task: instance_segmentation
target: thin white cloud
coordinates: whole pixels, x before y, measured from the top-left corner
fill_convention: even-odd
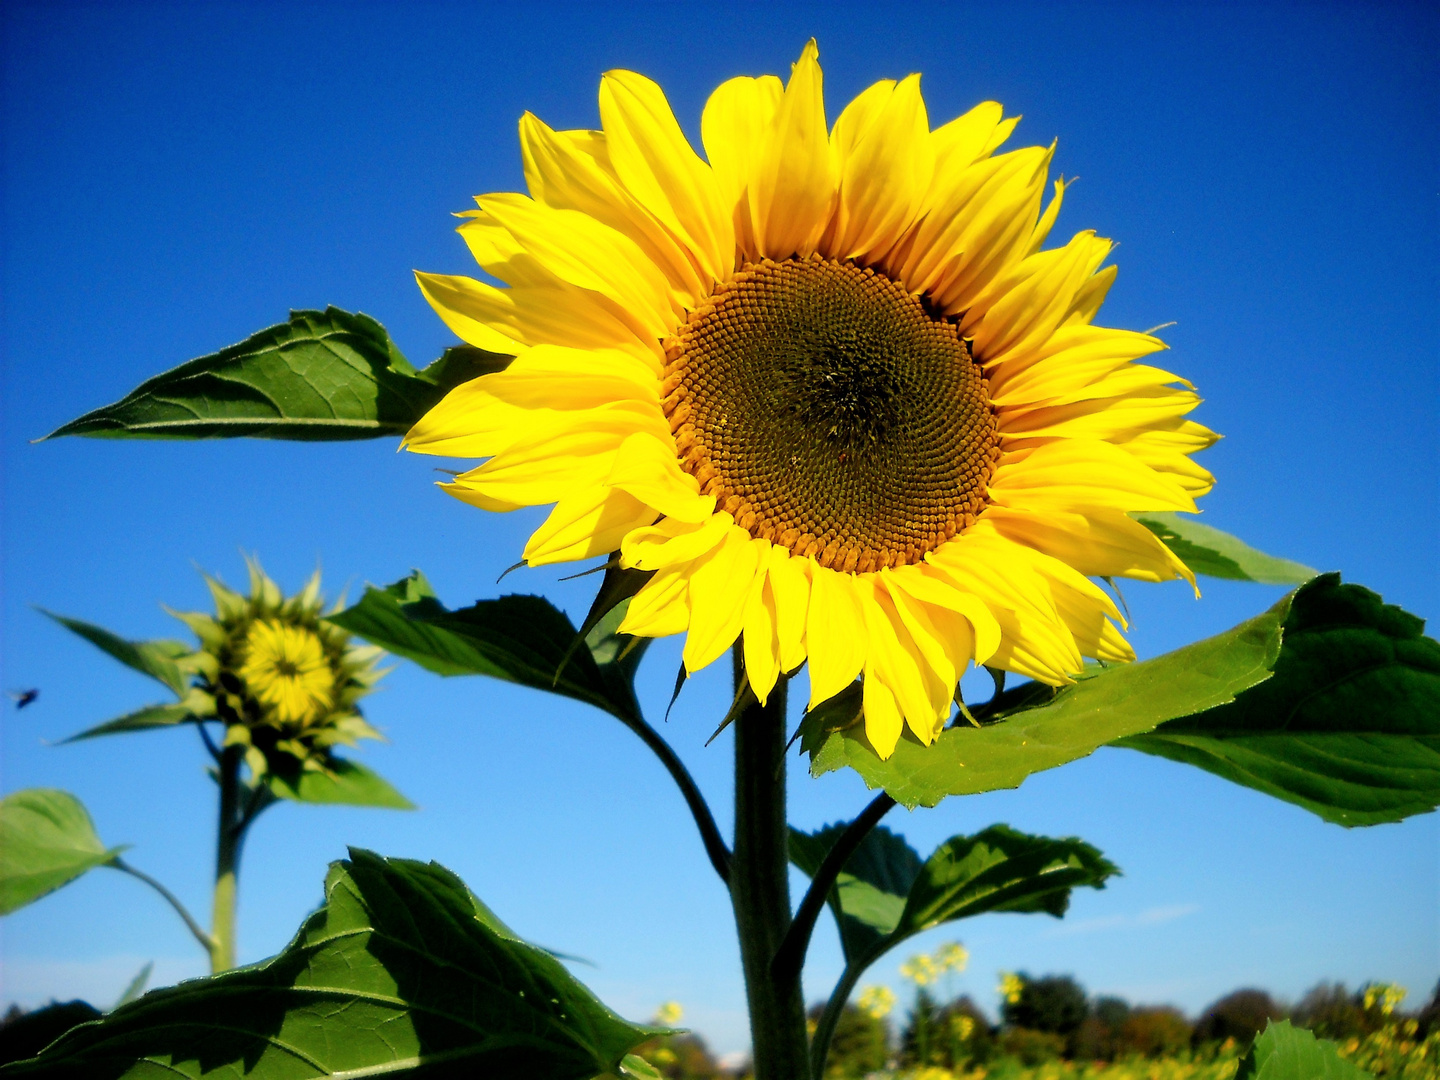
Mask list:
[[[1046,937],[1061,937],[1160,925],[1171,922],[1195,913],[1202,909],[1199,904],[1190,903],[1153,907],[1137,913],[1120,914],[1067,922],[1048,930]]]

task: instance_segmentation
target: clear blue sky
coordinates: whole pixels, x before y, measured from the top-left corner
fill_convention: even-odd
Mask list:
[[[831,114],[871,80],[922,71],[931,116],[942,121],[989,97],[1024,115],[1015,144],[1059,142],[1056,170],[1078,177],[1055,236],[1091,227],[1121,242],[1107,323],[1139,329],[1174,320],[1168,361],[1207,397],[1197,417],[1227,437],[1204,457],[1219,479],[1205,519],[1267,549],[1361,581],[1422,616],[1440,617],[1437,577],[1437,21],[1434,5],[603,5],[87,5],[5,4],[3,9],[4,687],[40,687],[39,702],[3,718],[3,789],[60,785],[85,798],[106,841],[134,843],[133,863],[163,878],[197,911],[207,908],[213,793],[188,730],[54,748],[48,742],[164,694],[32,612],[31,603],[96,621],[136,638],[179,630],[157,605],[205,606],[196,564],[240,584],[243,548],[292,590],[319,560],[331,592],[423,569],[453,606],[492,594],[538,515],[484,515],[437,492],[432,459],[394,453],[394,444],[28,442],[154,373],[283,319],[288,308],[333,304],[374,314],[419,364],[453,341],[415,289],[409,270],[470,272],[450,215],[477,194],[522,186],[515,122],[527,108],[557,127],[594,126],[599,72],[623,65],[657,78],[692,134],[709,89],[732,74],[784,73],[809,35],[819,39]],[[368,709],[393,741],[363,756],[422,806],[416,813],[278,806],[253,831],[242,877],[241,956],[248,962],[277,951],[319,897],[324,868],[348,843],[448,864],[522,934],[596,963],[577,972],[618,1011],[640,1019],[671,997],[722,1051],[744,1045],[743,995],[728,908],[677,794],[631,734],[586,707],[499,684],[438,679],[401,664]],[[958,985],[991,1006],[997,969],[1075,973],[1090,990],[1195,1009],[1243,984],[1295,997],[1320,979],[1399,981],[1423,998],[1440,974],[1437,816],[1353,832],[1181,765],[1109,749],[1008,791],[888,818],[924,853],[947,836],[997,822],[1094,841],[1126,871],[1107,891],[1078,895],[1068,918],[988,916],[920,944],[962,937],[974,961]],[[109,1000],[147,959],[168,979],[201,971],[199,952],[170,913],[134,881],[100,871],[3,924],[3,999],[33,1004],[55,994]],[[1272,603],[1279,590],[1209,583],[1198,603],[1179,585],[1127,588],[1142,657],[1224,628]],[[727,693],[718,669],[694,679],[664,729],[726,820],[729,740],[703,748]],[[854,814],[867,797],[853,774],[811,779],[792,780],[792,820],[808,828]],[[557,585],[559,572],[522,571],[500,589],[543,592],[576,614],[592,581]],[[652,649],[641,688],[658,721],[679,655],[673,641]],[[840,965],[828,926],[812,948],[807,995],[822,998]],[[897,954],[872,974],[898,988]]]

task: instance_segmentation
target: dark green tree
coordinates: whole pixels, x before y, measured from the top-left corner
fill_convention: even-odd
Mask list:
[[[1263,1030],[1269,1020],[1285,1018],[1285,1011],[1265,990],[1246,988],[1234,992],[1214,1002],[1203,1012],[1194,1032],[1194,1038],[1197,1043],[1233,1038],[1239,1043],[1247,1043]]]
[[[1089,1001],[1084,990],[1073,977],[1052,975],[1034,980],[1022,972],[1020,976],[1024,984],[1017,1002],[1006,1002],[1002,1009],[1002,1016],[1006,1025],[1065,1036],[1069,1036],[1078,1030],[1089,1013]]]

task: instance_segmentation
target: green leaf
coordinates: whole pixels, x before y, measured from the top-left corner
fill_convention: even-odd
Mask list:
[[[613,631],[624,611],[612,612],[589,632],[586,649],[578,649],[562,664],[578,632],[566,615],[542,598],[512,594],[452,612],[438,601],[425,577],[417,572],[383,589],[368,587],[360,602],[329,619],[340,627],[440,675],[485,675],[584,701],[628,721],[639,718],[630,678],[641,643]]]
[[[149,705],[128,714],[85,730],[64,739],[61,743],[68,743],[110,734],[118,734],[173,726],[196,718],[190,708],[183,704]]]
[[[1071,889],[1082,886],[1103,888],[1107,878],[1120,872],[1096,848],[1074,837],[1057,839],[1021,833],[1005,825],[994,825],[972,836],[957,835],[944,842],[924,863],[902,838],[878,826],[847,861],[828,900],[839,925],[847,970],[855,977],[884,954],[911,937],[943,923],[991,912],[1044,912],[1059,917],[1067,910]],[[790,860],[812,878],[845,825],[833,825],[812,835],[790,830]]]
[[[110,1011],[139,998],[144,992],[153,971],[153,961],[146,963],[132,979]]]
[[[97,835],[88,812],[76,797],[62,790],[36,788],[19,791],[0,800],[0,915],[10,914],[117,856],[125,847],[106,848]]]
[[[1316,576],[1318,571],[1297,562],[1268,555],[1250,547],[1232,535],[1173,512],[1147,512],[1135,515],[1136,519],[1158,537],[1195,573],[1217,578],[1273,584],[1298,585]]]
[[[250,1080],[293,1080],[334,1075],[525,1077],[529,1080],[584,1080],[617,1070],[627,1052],[659,1031],[629,1024],[607,1009],[554,958],[517,938],[447,869],[352,849],[349,860],[332,864],[325,886],[325,902],[282,953],[261,964],[151,992],[98,1021],[73,1029],[38,1057],[0,1070],[0,1076],[122,1080],[156,1077],[246,1077]]]
[[[183,697],[186,692],[187,674],[175,660],[194,651],[183,642],[164,640],[137,642],[124,639],[99,626],[56,614],[41,608],[40,612],[90,642],[122,663],[155,679],[165,685],[177,695]]]
[[[289,321],[258,332],[239,344],[193,360],[146,381],[121,400],[93,411],[60,427],[46,438],[68,435],[99,437],[185,438],[256,437],[312,441],[353,439],[403,434],[452,387],[481,374],[502,369],[511,359],[468,347],[451,348],[432,366],[418,373],[404,358],[381,325],[368,316],[330,307],[323,311],[292,311]]]
[[[332,758],[326,771],[300,770],[294,775],[269,771],[265,774],[264,781],[275,795],[298,802],[403,809],[414,809],[414,805],[384,779],[360,763],[346,759]]]
[[[989,912],[1044,912],[1060,918],[1068,908],[1071,889],[1082,886],[1103,888],[1106,880],[1120,871],[1093,846],[1075,837],[1055,839],[1025,834],[1003,825],[994,825],[973,836],[956,836],[945,842],[927,859],[910,891],[894,934],[896,941],[946,922]]]
[[[864,736],[858,684],[813,710],[801,723],[802,747],[811,756],[811,773],[817,776],[849,764],[871,788],[880,787],[906,807],[935,805],[946,796],[1017,787],[1028,775],[1075,760],[1118,738],[1150,730],[1161,722],[1231,702],[1236,694],[1268,678],[1281,648],[1280,628],[1291,603],[1288,595],[1269,611],[1219,635],[1144,662],[1087,670],[1075,685],[1054,692],[1033,682],[1004,693],[996,721],[979,728],[957,725],[946,730],[927,748],[906,733],[889,759],[880,761]]]
[[[1239,1064],[1235,1080],[1373,1080],[1372,1074],[1347,1061],[1339,1055],[1336,1044],[1328,1040],[1317,1039],[1310,1030],[1292,1027],[1288,1019],[1277,1022],[1271,1020]]]
[[[1302,806],[1328,821],[1348,826],[1390,823],[1440,806],[1440,643],[1423,635],[1424,622],[1358,585],[1341,584],[1338,574],[1325,574],[1300,588],[1284,623],[1284,645],[1271,679],[1238,695],[1235,702],[1163,724],[1150,733],[1123,739],[1117,745],[1196,765],[1232,781]]]
[[[843,954],[847,961],[870,953],[882,939],[894,931],[906,906],[906,898],[923,864],[918,854],[902,837],[879,825],[869,832],[846,862],[827,901],[839,927]],[[849,825],[841,822],[811,834],[791,828],[789,840],[789,858],[805,875],[813,877],[834,843]]]

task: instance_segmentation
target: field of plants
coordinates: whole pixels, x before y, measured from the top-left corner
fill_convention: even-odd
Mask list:
[[[1403,1011],[1404,988],[1372,983],[1356,991],[1323,982],[1290,1006],[1259,989],[1241,989],[1216,1000],[1192,1020],[1173,1007],[1132,1005],[1117,997],[1088,997],[1074,978],[1005,973],[1001,980],[1002,1009],[996,1024],[967,995],[940,1001],[930,988],[948,972],[964,965],[964,949],[950,944],[931,956],[912,957],[902,971],[918,988],[911,1008],[896,1017],[894,993],[883,987],[870,987],[845,1012],[837,1027],[826,1073],[827,1080],[1232,1080],[1267,1027],[1289,1025],[1329,1042],[1356,1071],[1326,1080],[1357,1080],[1367,1074],[1381,1080],[1434,1080],[1440,1076],[1440,985],[1421,1007]],[[715,1080],[732,1075],[713,1060],[699,1035],[691,1034],[653,1041],[639,1052],[669,1080]],[[673,1002],[656,1014],[658,1022],[675,1025],[684,1019]]]

